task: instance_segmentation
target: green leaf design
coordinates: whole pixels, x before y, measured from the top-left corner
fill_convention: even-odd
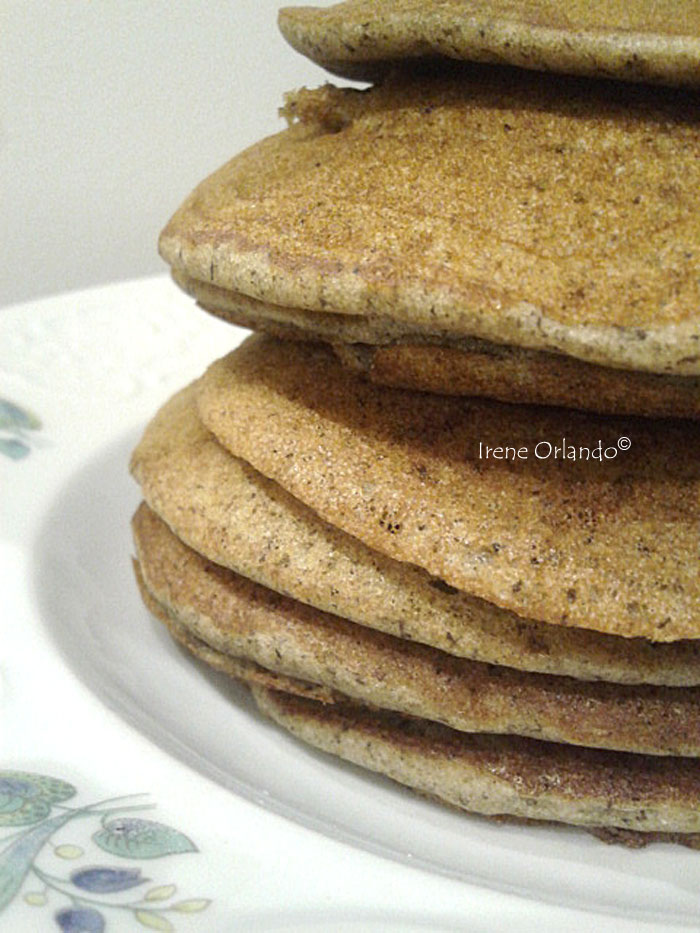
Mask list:
[[[7,813],[13,813],[20,809],[24,805],[25,801],[21,796],[9,794],[10,793],[0,793],[0,814]]]
[[[0,428],[4,429],[35,430],[41,428],[41,423],[37,416],[27,409],[23,408],[8,400],[4,399],[0,399]]]
[[[20,889],[36,857],[44,845],[53,834],[73,818],[74,813],[70,812],[45,821],[25,832],[5,848],[0,854],[0,912],[9,904]]]
[[[136,918],[143,926],[160,931],[172,931],[174,928],[166,918],[159,914],[150,911],[142,910],[137,910],[134,914]]]
[[[43,874],[35,860],[54,835],[75,818],[101,819],[100,829],[91,836],[95,844],[105,852],[125,858],[149,859],[175,854],[199,851],[194,843],[183,833],[163,823],[133,817],[113,815],[140,808],[123,803],[130,797],[115,798],[79,808],[66,807],[57,815],[51,816],[52,807],[77,795],[77,789],[68,782],[45,775],[0,769],[0,826],[28,826],[0,840],[0,913],[21,893],[29,873],[33,871],[50,886],[55,886],[50,876]],[[138,904],[119,904],[91,899],[102,907],[118,907],[129,910],[136,921],[145,927],[167,932],[175,929],[163,912],[172,910],[185,914],[202,911],[211,903],[208,899],[194,898],[171,903],[178,888],[173,884],[162,884],[150,888]],[[139,868],[120,869],[109,866],[87,865],[75,869],[70,876],[70,882],[82,890],[101,895],[109,894],[147,883]],[[102,919],[100,912],[80,904],[86,897],[69,895],[74,904],[54,915],[58,924],[84,922],[89,913]],[[86,854],[84,849],[69,842],[53,846],[54,856],[76,860]],[[27,890],[24,895],[25,905],[36,908],[45,907],[50,902],[46,891]]]
[[[184,913],[189,913],[198,912],[206,909],[211,902],[209,899],[198,898],[196,899],[192,899],[184,900],[173,905],[174,910]]]
[[[144,898],[145,901],[163,901],[169,899],[176,891],[176,885],[171,884],[151,888],[146,894]]]
[[[193,842],[182,833],[166,825],[153,821],[136,818],[116,818],[103,822],[103,829],[95,833],[92,838],[96,845],[104,851],[125,858],[149,859],[172,854],[198,851]]]
[[[44,892],[29,892],[24,895],[24,901],[31,906],[42,906],[46,905],[48,898]]]
[[[15,438],[0,438],[0,453],[13,460],[20,460],[27,456],[30,452],[30,447],[22,441]]]
[[[10,770],[0,770],[0,788],[5,792],[9,790],[16,792],[21,792],[27,795],[32,791],[49,799],[53,802],[62,802],[74,796],[77,792],[73,785],[61,779],[36,773]]]
[[[42,797],[36,797],[38,798],[21,801],[20,806],[15,809],[8,808],[4,812],[0,813],[0,826],[13,826],[30,825],[39,822],[44,819],[50,814],[51,808],[51,803]]]
[[[0,770],[0,826],[14,826],[29,825],[40,821],[48,816],[54,803],[62,802],[76,795],[76,788],[67,782],[48,776],[17,771]]]
[[[61,844],[54,849],[54,855],[63,859],[72,860],[80,858],[85,853],[82,847],[69,843],[67,844]]]

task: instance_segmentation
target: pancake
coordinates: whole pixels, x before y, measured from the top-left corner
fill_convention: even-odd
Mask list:
[[[132,457],[132,469],[147,502],[184,542],[206,557],[272,589],[329,612],[398,637],[429,644],[449,654],[520,669],[572,676],[581,679],[688,686],[700,684],[700,643],[696,640],[661,644],[525,620],[494,605],[455,590],[416,567],[387,558],[325,522],[312,511],[247,464],[228,454],[198,420],[194,403],[195,387],[191,385],[168,401],[150,423]]]
[[[282,308],[176,274],[175,281],[196,300],[204,310],[230,323],[262,331],[282,339],[322,340],[332,345],[341,363],[376,383],[442,394],[485,396],[512,403],[557,405],[606,413],[700,419],[700,378],[612,369],[558,354],[515,347],[471,338],[445,337],[441,343],[429,334],[403,327],[393,319],[328,313]]]
[[[548,82],[529,72],[462,66],[456,75],[399,76],[365,92],[328,87],[289,95],[283,112],[294,125],[246,150],[201,184],[170,221],[160,237],[160,252],[177,274],[284,308],[394,320],[438,340],[466,337],[573,357],[601,366],[680,376],[700,376],[700,123],[697,93],[562,78]]]
[[[550,794],[543,807],[558,806],[550,793],[564,774],[570,785],[572,766],[578,764],[579,780],[589,779],[589,798],[578,797],[578,821],[601,839],[636,847],[658,839],[698,847],[700,838],[688,832],[659,832],[642,832],[609,825],[587,825],[586,817],[595,819],[597,801],[590,792],[602,787],[622,791],[613,815],[624,828],[630,825],[630,810],[639,805],[638,788],[646,783],[648,790],[657,785],[656,812],[652,814],[651,825],[657,825],[659,800],[664,794],[658,784],[670,775],[659,762],[670,760],[620,753],[598,752],[504,736],[458,734],[449,728],[436,734],[444,741],[435,749],[435,724],[361,708],[339,696],[329,696],[319,687],[264,670],[257,665],[216,652],[173,619],[147,590],[135,563],[142,595],[150,611],[167,625],[174,637],[209,665],[259,688],[253,694],[263,712],[310,744],[385,774],[447,804],[500,818],[522,807],[544,809],[531,795],[506,803],[495,765],[502,769],[504,758],[512,765],[524,767],[531,781],[536,779]],[[685,797],[692,809],[692,760],[672,758],[674,778],[666,787],[667,803]],[[456,773],[440,774],[436,764],[445,747],[445,737],[457,746],[462,739],[459,802],[445,792]],[[355,740],[361,737],[364,726],[364,752],[341,747],[340,736],[332,734],[339,726],[342,735],[353,728]],[[297,705],[289,694],[319,701],[305,707]],[[466,795],[479,789],[478,801],[465,807]],[[648,814],[637,811],[636,820],[646,827],[650,825]],[[626,787],[621,771],[633,763]],[[337,704],[325,716],[320,704]],[[390,758],[393,745],[393,762],[382,767],[379,762]],[[571,800],[563,800],[568,816],[572,809]],[[587,757],[576,762],[576,752],[583,751]],[[689,787],[683,788],[683,777],[690,777]],[[424,783],[429,775],[433,789],[429,790]],[[483,782],[491,765],[485,794]],[[538,818],[530,811],[525,819]],[[684,772],[679,788],[678,772]]]
[[[553,409],[505,405],[480,399],[460,399],[374,387],[342,370],[324,347],[254,336],[210,368],[197,386],[197,405],[202,422],[233,455],[239,456],[317,512],[320,517],[394,560],[416,564],[444,582],[532,620],[660,641],[699,637],[700,631],[700,433],[686,422],[606,418]],[[616,456],[602,461],[578,459],[599,445]],[[491,450],[527,452],[527,459],[495,459]],[[569,452],[569,459],[554,456],[555,447]]]
[[[492,344],[466,351],[459,348],[409,344],[384,347],[338,345],[334,348],[341,362],[378,384],[451,395],[470,395],[487,397],[510,403],[560,406],[611,414],[700,419],[700,378],[676,377],[650,373],[634,373],[602,367],[566,357]]]
[[[457,808],[474,813],[561,822],[591,828],[619,829],[618,840],[635,845],[658,838],[698,847],[700,843],[700,762],[696,759],[666,758],[601,751],[508,736],[462,734],[443,726],[380,711],[369,711],[353,705],[328,705],[253,686],[253,695],[261,711],[306,743],[378,773]],[[617,836],[614,832],[603,836],[611,841]],[[652,835],[636,836],[637,831]]]
[[[173,638],[182,645],[192,654],[215,670],[250,685],[254,684],[313,699],[325,703],[334,702],[334,694],[326,688],[267,670],[254,662],[244,658],[228,655],[216,650],[193,634],[186,626],[182,624],[170,610],[156,599],[146,585],[138,561],[133,560],[133,568],[140,594],[146,607],[151,614],[166,626]]]
[[[290,7],[280,10],[279,25],[283,35],[296,50],[334,73],[356,79],[375,79],[397,62],[432,56],[516,65],[523,68],[620,78],[624,80],[700,85],[700,10],[693,0],[631,3],[620,0],[587,0],[563,5],[547,0],[441,0],[437,3],[418,0],[348,0],[328,8]]]
[[[369,706],[389,709],[446,724],[461,731],[526,735],[559,742],[660,755],[700,756],[700,688],[671,688],[583,682],[568,678],[522,672],[452,657],[437,650],[390,636],[330,615],[276,593],[209,561],[184,545],[148,507],[142,504],[132,522],[140,573],[150,594],[177,623],[216,652],[249,662],[278,674],[324,687]]]

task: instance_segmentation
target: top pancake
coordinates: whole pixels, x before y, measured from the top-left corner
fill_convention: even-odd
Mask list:
[[[606,366],[683,375],[700,374],[700,114],[697,94],[565,78],[546,82],[530,72],[462,65],[458,74],[396,78],[366,92],[326,88],[289,97],[286,114],[300,122],[242,153],[197,187],[161,234],[160,250],[176,273],[283,307],[388,318],[436,338],[460,336],[561,353]]]
[[[330,71],[350,78],[373,79],[398,61],[434,57],[509,64],[532,69],[682,85],[700,85],[700,6],[691,0],[577,0],[564,4],[549,0],[346,0],[329,8],[291,7],[280,10],[279,26],[287,41],[297,50]]]
[[[506,405],[479,399],[460,399],[371,386],[339,367],[328,349],[255,336],[210,368],[197,387],[200,418],[224,446],[316,511],[322,518],[396,560],[414,563],[451,585],[531,619],[662,641],[699,637],[700,627],[700,432],[689,423],[600,417],[562,410]],[[612,460],[572,460],[554,456],[554,446],[616,448],[621,437],[629,440]],[[527,451],[526,459],[503,459],[503,445]],[[551,445],[549,458],[537,459],[534,447],[543,441]],[[484,447],[501,447],[501,459],[484,454]]]

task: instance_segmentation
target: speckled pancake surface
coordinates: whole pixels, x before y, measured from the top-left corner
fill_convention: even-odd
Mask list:
[[[194,190],[160,236],[160,252],[177,273],[283,307],[354,315],[385,316],[436,335],[471,336],[497,343],[561,353],[601,365],[680,375],[700,375],[700,111],[697,93],[562,78],[546,81],[531,73],[463,66],[458,75],[399,78],[364,92],[329,87],[290,94],[284,113],[297,124],[241,153]]]
[[[139,567],[148,591],[174,620],[215,651],[280,674],[336,691],[361,703],[444,723],[460,731],[517,734],[573,744],[663,755],[700,756],[700,688],[653,687],[584,682],[569,678],[527,673],[452,657],[434,649],[401,640],[322,612],[277,593],[210,562],[185,546],[149,508],[142,504],[132,522]]]
[[[447,583],[531,619],[660,641],[695,638],[700,634],[700,432],[687,422],[599,417],[554,409],[505,405],[481,399],[462,399],[374,387],[344,371],[324,347],[255,336],[211,367],[197,385],[199,417],[223,445],[315,510],[322,518],[393,559],[416,564]],[[598,447],[615,453],[610,459],[584,459]],[[506,447],[526,456],[504,459]]]
[[[486,343],[467,350],[458,347],[408,343],[397,343],[389,346],[334,345],[335,352],[343,364],[378,384],[451,395],[482,396],[510,403],[559,406],[611,414],[700,419],[700,378],[665,376],[661,374],[623,371],[587,363],[570,357]]]
[[[295,736],[317,748],[387,776],[422,793],[469,812],[563,822],[581,826],[667,834],[669,841],[682,842],[685,834],[694,834],[686,842],[696,848],[700,843],[700,763],[697,759],[665,758],[582,748],[517,737],[459,733],[439,724],[351,705],[325,705],[284,693],[253,686],[253,694],[260,709]]]
[[[594,830],[603,839],[637,847],[655,839],[699,845],[688,813],[695,804],[697,778],[692,759],[656,757],[587,749],[508,736],[460,733],[427,721],[378,710],[370,710],[324,688],[268,670],[251,661],[226,655],[209,646],[176,620],[173,614],[150,593],[135,561],[135,571],[147,608],[170,628],[171,634],[195,655],[214,668],[249,683],[261,710],[299,737],[317,747],[389,776],[441,801],[484,815],[567,820]],[[600,813],[606,799],[606,820],[601,826]],[[321,701],[298,704],[294,697]],[[640,807],[650,804],[651,813]],[[519,780],[515,768],[523,773]]]
[[[193,633],[192,628],[182,623],[176,614],[165,604],[160,602],[147,586],[138,560],[133,560],[133,568],[140,594],[147,609],[152,615],[166,626],[172,637],[196,657],[215,670],[248,684],[255,684],[313,699],[326,703],[334,702],[334,693],[327,688],[268,670],[248,658],[224,653],[214,648]]]
[[[435,56],[484,62],[507,63],[530,69],[614,77],[625,80],[700,85],[700,7],[692,0],[577,0],[563,4],[550,0],[375,0],[347,0],[327,8],[290,6],[280,11],[279,26],[286,39],[297,50],[332,72],[354,78],[377,78],[386,67],[403,60]]]
[[[178,284],[198,301],[202,308],[228,322],[260,331],[282,339],[323,340],[331,345],[342,363],[378,384],[451,395],[478,395],[514,403],[555,405],[607,413],[700,419],[700,377],[673,376],[603,367],[560,354],[496,344],[474,338],[441,337],[404,326],[390,318],[346,315],[282,308],[181,275],[174,276]]]
[[[132,457],[132,469],[149,504],[183,541],[206,557],[272,589],[324,610],[396,636],[429,644],[449,654],[520,669],[573,676],[580,679],[687,686],[700,684],[700,640],[655,644],[639,638],[622,638],[591,631],[533,622],[451,588],[412,565],[393,561],[325,522],[310,509],[242,461],[229,455],[199,421],[194,403],[195,387],[191,386],[174,396],[151,421]]]

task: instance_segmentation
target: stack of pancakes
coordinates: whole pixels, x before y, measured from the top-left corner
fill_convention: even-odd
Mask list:
[[[693,5],[669,27],[663,4],[578,4],[565,16],[545,3],[386,2],[349,1],[327,10],[285,10],[279,22],[291,44],[337,73],[376,81],[366,92],[326,87],[287,95],[288,129],[242,153],[200,185],[166,226],[159,244],[177,282],[211,313],[261,330],[168,402],[148,426],[131,462],[145,499],[133,519],[137,576],[145,603],[197,657],[249,683],[262,711],[306,742],[472,813],[572,823],[631,845],[657,838],[700,844],[700,94],[700,16]]]

